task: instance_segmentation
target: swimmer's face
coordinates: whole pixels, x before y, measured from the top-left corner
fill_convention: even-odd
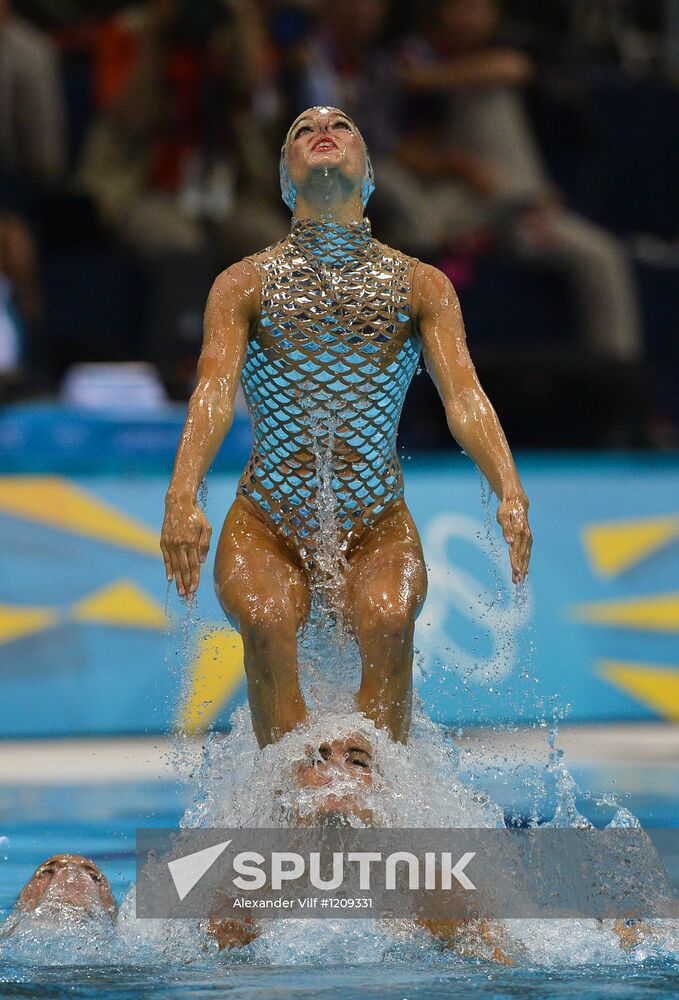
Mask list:
[[[294,188],[303,190],[313,172],[326,169],[340,172],[348,185],[360,189],[367,174],[367,164],[364,143],[357,128],[349,117],[337,109],[323,107],[310,109],[297,117],[289,131],[285,147],[288,172]]]
[[[297,766],[296,779],[299,790],[317,790],[321,793],[325,791],[314,803],[314,812],[316,816],[335,813],[354,816],[368,825],[372,819],[372,813],[358,804],[361,793],[370,791],[373,786],[373,770],[372,749],[366,739],[358,733],[348,737],[324,742],[315,747],[308,748],[306,758]]]
[[[64,854],[53,856],[39,866],[18,897],[16,906],[19,911],[29,912],[46,902],[65,904],[80,908],[93,916],[100,915],[102,910],[112,919],[116,916],[117,906],[108,881],[101,871],[91,861],[81,856]]]

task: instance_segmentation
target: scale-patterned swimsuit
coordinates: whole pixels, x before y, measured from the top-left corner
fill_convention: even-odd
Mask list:
[[[373,240],[368,220],[344,225],[293,219],[291,234],[275,246],[249,258],[258,273],[261,286],[261,314],[251,335],[241,379],[253,426],[254,448],[239,483],[239,490],[258,505],[311,571],[319,566],[321,549],[330,535],[342,553],[404,492],[402,474],[396,451],[397,428],[406,391],[419,360],[421,345],[411,321],[410,301],[414,260]]]

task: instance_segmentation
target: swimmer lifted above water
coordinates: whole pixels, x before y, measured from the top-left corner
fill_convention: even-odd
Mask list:
[[[410,722],[414,623],[426,596],[427,580],[419,534],[403,498],[403,479],[396,451],[396,436],[403,400],[421,353],[443,400],[451,433],[487,478],[500,501],[497,517],[508,545],[515,584],[527,574],[531,546],[526,497],[499,421],[479,382],[466,345],[458,299],[448,279],[438,270],[375,241],[363,211],[374,186],[369,156],[356,125],[340,110],[317,106],[297,117],[289,131],[280,157],[283,197],[293,212],[291,234],[277,244],[228,268],[216,279],[208,300],[197,384],[191,398],[168,492],[161,542],[168,579],[174,578],[180,595],[194,594],[209,547],[211,527],[197,503],[198,488],[232,423],[235,394],[240,378],[252,421],[254,447],[221,533],[215,559],[215,589],[229,622],[241,632],[253,725],[260,747],[275,741],[306,719],[306,708],[298,680],[296,637],[308,618],[313,591],[328,587],[360,649],[363,670],[356,707],[397,740],[406,741]]]

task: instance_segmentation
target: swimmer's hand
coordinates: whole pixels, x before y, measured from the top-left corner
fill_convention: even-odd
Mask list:
[[[505,540],[510,547],[510,559],[512,570],[512,579],[515,584],[521,582],[527,575],[532,545],[532,534],[529,526],[527,513],[529,505],[529,501],[524,492],[520,490],[504,496],[498,507],[497,520],[502,529]]]
[[[234,918],[217,920],[211,918],[204,928],[210,937],[216,940],[219,951],[228,949],[245,947],[258,937],[261,930],[251,917],[247,916],[241,919]]]
[[[507,944],[503,928],[498,922],[485,919],[468,920],[460,919],[432,919],[422,918],[417,921],[445,945],[456,950],[460,954],[489,959],[503,965],[515,965],[514,960],[509,956]]]
[[[168,492],[166,499],[164,520],[161,535],[160,545],[164,560],[168,582],[175,578],[178,593],[183,596],[195,593],[198,587],[201,565],[207,558],[212,530],[206,516],[193,499],[179,498]]]
[[[619,918],[614,922],[613,929],[619,940],[621,949],[625,951],[631,951],[643,943],[644,939],[652,934],[650,925],[639,919],[625,919]]]
[[[247,914],[242,917],[235,917],[227,915],[227,911],[232,912],[232,899],[224,895],[218,894],[212,905],[208,919],[201,925],[208,935],[215,940],[220,951],[228,949],[245,947],[259,936],[261,929],[251,915]]]

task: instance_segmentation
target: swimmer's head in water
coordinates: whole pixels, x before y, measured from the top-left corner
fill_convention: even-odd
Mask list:
[[[307,748],[305,758],[297,763],[295,771],[295,783],[301,794],[296,818],[301,824],[323,822],[333,818],[353,818],[365,825],[372,824],[373,814],[366,801],[373,787],[373,759],[372,748],[366,738],[359,733],[353,733],[348,736],[328,740]]]
[[[108,880],[95,864],[88,859],[77,855],[64,854],[53,856],[41,864],[20,893],[16,903],[16,910],[25,913],[32,912],[47,904],[53,907],[63,905],[79,909],[92,917],[106,916],[113,921],[117,912],[117,905]]]
[[[353,120],[339,109],[321,106],[308,109],[296,118],[289,130],[281,150],[280,165],[280,179],[282,196],[286,205],[294,212],[299,190],[304,190],[319,172],[332,172],[342,179],[349,196],[352,190],[359,191],[360,203],[364,209],[375,188],[373,167],[364,141]]]

